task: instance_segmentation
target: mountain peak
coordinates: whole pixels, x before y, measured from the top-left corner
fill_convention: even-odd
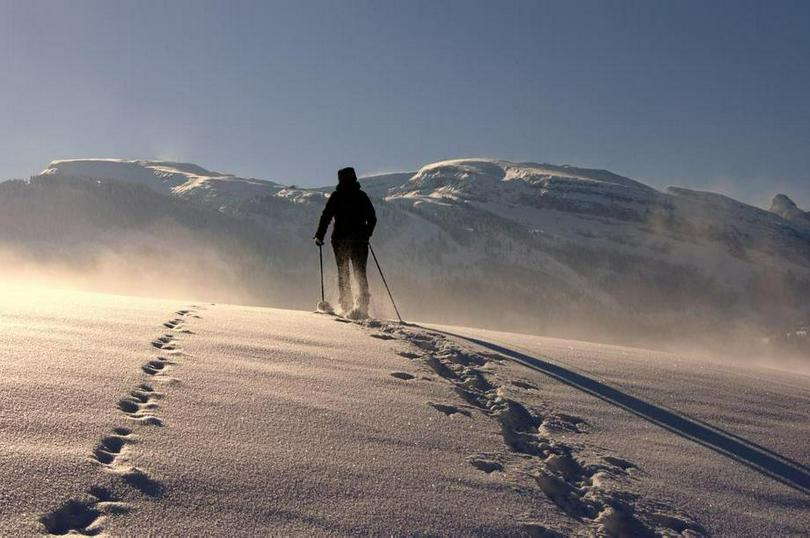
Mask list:
[[[780,193],[775,195],[772,201],[770,211],[776,213],[780,211],[789,210],[795,210],[799,207],[785,194]]]
[[[435,162],[422,167],[409,181],[397,189],[392,189],[389,194],[393,198],[417,199],[421,202],[445,204],[449,202],[483,204],[490,210],[497,206],[507,213],[515,213],[511,208],[519,206],[538,208],[553,206],[562,210],[591,208],[596,205],[604,206],[604,213],[613,213],[613,209],[606,206],[627,205],[627,211],[636,211],[638,205],[658,197],[662,194],[643,183],[603,170],[580,168],[568,165],[558,165],[479,158],[469,158]]]
[[[795,202],[786,195],[779,193],[773,199],[769,211],[791,222],[799,222],[803,224],[810,224],[810,212],[805,212],[797,206]]]
[[[243,178],[208,170],[195,164],[168,161],[134,160],[103,158],[53,160],[46,169],[41,172],[41,176],[61,176],[120,181],[143,184],[161,193],[181,195],[186,197],[211,199],[223,195],[235,200],[243,200],[257,196],[276,192],[280,187],[272,182],[249,178]]]

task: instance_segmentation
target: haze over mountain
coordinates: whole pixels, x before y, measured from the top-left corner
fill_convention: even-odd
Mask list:
[[[381,221],[373,241],[405,317],[548,334],[627,341],[675,341],[733,337],[742,348],[773,333],[782,334],[807,322],[810,302],[810,218],[784,195],[777,195],[769,212],[718,194],[671,187],[663,191],[604,170],[484,159],[464,159],[431,163],[413,173],[390,174],[360,179],[376,206]],[[0,183],[0,238],[5,257],[13,257],[22,273],[103,289],[146,294],[205,297],[215,300],[311,309],[318,295],[317,250],[310,244],[316,222],[331,187],[308,189],[210,171],[194,164],[106,159],[56,160],[31,180]],[[374,282],[376,316],[392,315],[381,287]]]

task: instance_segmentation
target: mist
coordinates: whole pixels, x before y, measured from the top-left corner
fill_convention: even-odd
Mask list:
[[[641,347],[693,355],[708,355],[731,364],[758,364],[780,369],[792,369],[810,373],[806,342],[770,332],[752,321],[740,320],[685,323],[684,311],[667,303],[654,291],[635,297],[648,305],[648,313],[642,316],[619,316],[585,305],[555,304],[551,296],[514,301],[514,294],[504,295],[504,289],[473,280],[421,281],[395,270],[387,274],[397,304],[406,321],[462,326]],[[0,249],[0,279],[7,286],[45,287],[206,303],[222,303],[313,310],[319,298],[319,282],[316,267],[302,268],[297,272],[273,271],[247,251],[205,243],[187,230],[162,226],[159,231],[170,240],[160,243],[153,234],[129,234],[102,248],[72,249],[68,251],[27,252],[7,246]],[[372,293],[371,314],[376,317],[391,319],[396,317],[379,275],[372,265],[368,274]],[[337,305],[336,277],[331,254],[327,249],[325,275],[327,300]],[[307,257],[312,267],[318,262],[313,248]],[[518,281],[518,275],[501,273],[505,280]]]
[[[496,198],[514,187],[497,179],[506,163],[472,161],[425,168],[426,180],[404,174],[376,178],[364,184],[374,199],[379,222],[372,241],[400,311],[406,320],[464,326],[688,352],[729,355],[732,361],[768,360],[780,364],[807,360],[806,338],[802,337],[810,303],[810,276],[804,268],[810,258],[803,236],[785,225],[782,218],[724,197],[680,189],[664,194],[603,171],[578,171],[601,181],[572,183],[566,176],[544,180],[545,195],[538,198],[519,190],[517,217],[501,216]],[[320,300],[318,252],[311,239],[326,196],[320,191],[270,186],[267,194],[235,199],[241,179],[225,177],[197,198],[182,197],[131,181],[50,175],[0,184],[0,274],[3,280],[107,293],[308,310]],[[370,258],[371,314],[388,320],[396,316],[375,266]],[[578,205],[566,192],[570,185],[610,185],[606,180],[617,182],[617,195],[594,191],[587,206]],[[329,244],[324,247],[326,299],[337,305],[334,259]],[[641,212],[636,201],[622,207],[628,188],[649,200]],[[124,169],[149,182],[155,176],[131,162]],[[435,197],[433,190],[452,186],[460,200]],[[105,161],[106,174],[117,170]],[[557,170],[548,164],[539,173]],[[184,165],[197,174],[206,170]]]

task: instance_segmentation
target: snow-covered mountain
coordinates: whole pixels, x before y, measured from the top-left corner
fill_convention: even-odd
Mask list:
[[[680,337],[685,332],[762,331],[769,334],[784,327],[797,327],[806,321],[810,302],[810,227],[802,221],[808,217],[784,196],[777,196],[770,212],[718,194],[677,188],[662,191],[604,170],[484,159],[462,159],[429,164],[414,173],[390,174],[360,179],[381,216],[374,242],[405,312],[414,317],[567,335]],[[32,183],[39,189],[65,181],[100,183],[112,189],[135,183],[182,205],[184,211],[211,211],[210,219],[188,218],[182,226],[191,237],[199,227],[231,248],[238,242],[254,263],[239,276],[258,303],[272,302],[266,293],[268,279],[284,290],[285,306],[308,306],[311,298],[307,285],[316,279],[311,236],[330,188],[305,189],[209,171],[196,165],[170,162],[84,159],[52,162]],[[5,222],[19,226],[26,215],[4,217]],[[378,310],[386,306],[378,294]],[[254,278],[262,286],[249,286]]]
[[[243,200],[277,192],[283,187],[272,182],[249,178],[242,178],[207,170],[195,164],[159,161],[108,159],[72,159],[54,161],[40,174],[44,176],[52,175],[81,178],[102,179],[110,179],[141,184],[165,194],[170,194],[209,202],[222,199],[235,200]]]
[[[777,194],[773,199],[769,211],[778,215],[795,224],[806,226],[810,226],[810,212],[803,211],[787,196],[783,194]]]

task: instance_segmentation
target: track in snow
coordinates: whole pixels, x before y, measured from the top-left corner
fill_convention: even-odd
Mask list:
[[[459,402],[425,402],[449,420],[465,420],[477,412],[493,421],[501,433],[506,448],[502,452],[475,454],[467,457],[467,463],[485,473],[507,473],[519,480],[526,478],[572,519],[573,526],[590,534],[614,536],[701,536],[706,534],[705,528],[691,516],[664,501],[644,498],[633,486],[633,482],[643,478],[643,474],[634,463],[612,454],[586,454],[577,436],[587,435],[591,428],[585,419],[549,407],[542,410],[528,408],[512,395],[516,391],[539,391],[536,386],[528,382],[512,381],[503,386],[488,370],[488,364],[504,361],[508,355],[501,350],[474,351],[458,344],[446,334],[412,325],[382,322],[371,320],[359,324],[376,331],[369,335],[382,340],[399,339],[410,344],[413,349],[400,355],[429,370],[449,384]],[[526,520],[524,527],[529,535],[560,536],[567,534],[569,529],[551,529],[544,526],[542,514],[537,514],[536,520]]]
[[[155,383],[170,383],[176,379],[165,375],[185,355],[175,333],[166,333],[151,342],[152,346],[160,350],[162,355],[148,361],[140,367],[147,379],[140,383],[117,402],[117,410],[124,415],[125,424],[115,427],[97,443],[90,457],[105,472],[113,473],[129,486],[149,497],[158,498],[164,494],[164,486],[143,469],[130,465],[128,455],[133,446],[140,441],[134,428],[164,426],[164,422],[158,415],[159,406],[157,401],[165,395],[155,389]],[[67,500],[58,507],[39,518],[47,534],[56,535],[74,534],[92,536],[103,533],[105,519],[116,514],[129,512],[133,508],[105,488],[94,486],[83,496]],[[194,334],[184,328],[189,318],[200,319],[196,307],[175,312],[175,317],[161,325],[177,333]]]

